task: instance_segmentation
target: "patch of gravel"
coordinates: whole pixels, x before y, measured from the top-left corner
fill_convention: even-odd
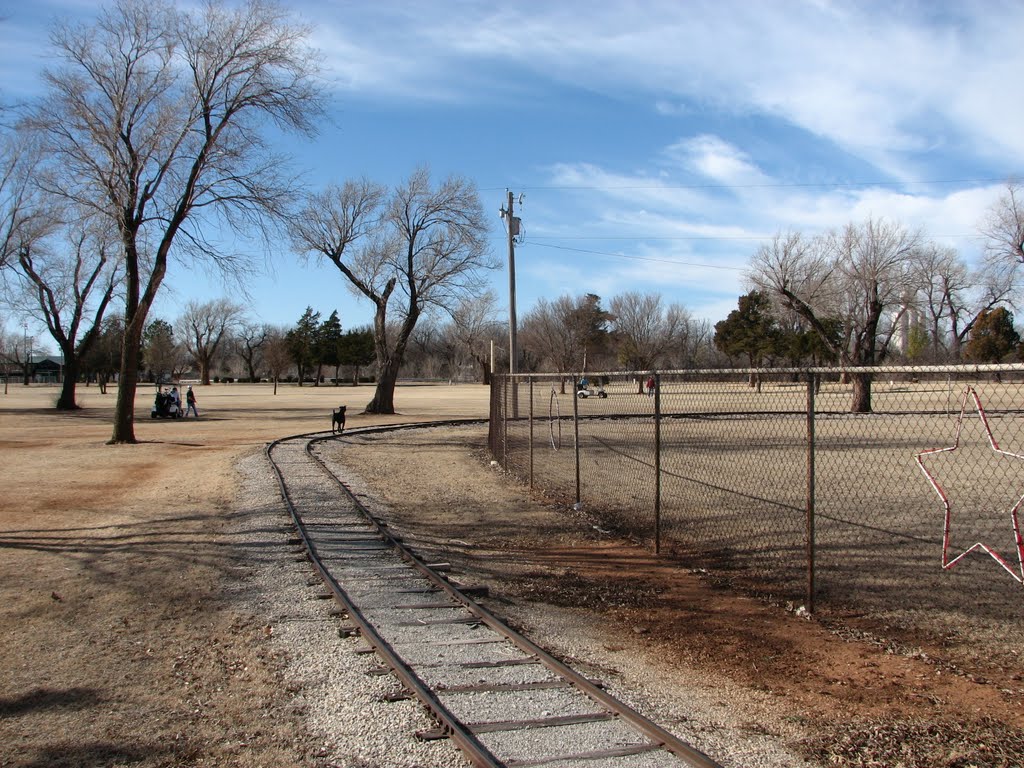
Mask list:
[[[436,727],[424,708],[416,700],[386,701],[385,697],[402,692],[394,676],[377,674],[382,666],[375,655],[356,652],[365,645],[357,638],[341,638],[338,632],[339,620],[329,615],[335,601],[316,598],[324,590],[309,561],[298,561],[296,548],[287,545],[293,533],[283,508],[275,478],[263,453],[258,453],[242,459],[237,466],[243,482],[236,508],[237,532],[234,538],[240,550],[245,551],[245,576],[238,581],[232,601],[237,609],[259,616],[276,647],[283,651],[287,660],[284,674],[296,704],[305,710],[304,718],[317,766],[353,768],[464,768],[466,761],[449,741],[421,741],[414,734]]]
[[[771,696],[738,686],[725,679],[710,679],[706,674],[677,668],[669,669],[656,658],[657,651],[645,652],[636,638],[616,636],[604,618],[589,611],[536,602],[524,603],[484,599],[483,605],[529,638],[589,678],[600,681],[609,693],[685,740],[727,768],[815,768],[820,764],[804,760],[785,745],[809,736],[799,723],[776,715]],[[383,519],[389,519],[387,504],[373,496],[367,483],[349,468],[335,466],[347,484],[373,514]]]
[[[652,654],[639,649],[636,638],[624,638],[611,632],[606,621],[588,611],[541,604],[526,605],[503,603],[500,608],[492,608],[534,641],[591,679],[600,681],[609,693],[676,735],[689,742],[727,768],[811,768],[816,765],[794,754],[785,744],[806,736],[796,723],[773,714],[771,695],[740,688],[728,681],[685,670],[666,670]]]

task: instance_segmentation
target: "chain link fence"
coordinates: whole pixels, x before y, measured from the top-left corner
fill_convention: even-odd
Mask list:
[[[995,625],[1010,617],[1024,620],[1024,570],[1018,509],[1024,494],[1024,365],[926,368],[709,370],[590,374],[585,382],[548,374],[497,376],[492,384],[490,449],[495,460],[534,489],[579,504],[611,525],[744,587],[813,609],[826,605],[882,613],[888,608],[963,611]],[[857,401],[869,404],[870,411],[850,412]]]

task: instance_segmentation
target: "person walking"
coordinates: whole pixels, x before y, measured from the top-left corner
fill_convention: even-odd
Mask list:
[[[187,387],[186,398],[187,407],[185,417],[187,417],[190,411],[193,413],[195,418],[198,418],[197,401],[192,386],[190,385]]]

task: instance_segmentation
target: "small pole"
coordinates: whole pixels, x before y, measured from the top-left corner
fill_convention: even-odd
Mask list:
[[[661,408],[661,382],[659,373],[655,373],[654,410],[654,470],[655,474],[654,483],[655,496],[654,505],[655,529],[655,553],[660,555],[661,533]]]
[[[578,408],[578,398],[575,393],[575,384],[572,388],[573,411],[574,433],[574,459],[575,469],[576,501],[577,505],[581,503],[580,453],[579,427]]]
[[[507,458],[508,448],[508,390],[509,376],[503,376],[502,401],[503,406],[502,411],[502,463],[503,469],[508,470],[508,462]]]
[[[534,381],[532,375],[529,379],[529,397],[530,401],[529,410],[529,486],[532,492],[534,484]]]
[[[806,501],[806,553],[807,565],[806,608],[809,613],[813,613],[815,597],[815,488],[816,484],[815,473],[815,374],[809,374],[807,389],[807,478]]]

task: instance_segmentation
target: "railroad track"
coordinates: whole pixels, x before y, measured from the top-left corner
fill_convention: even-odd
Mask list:
[[[341,608],[341,632],[358,633],[407,689],[429,709],[439,724],[435,731],[418,734],[423,738],[450,738],[474,766],[489,767],[540,766],[630,768],[720,768],[719,764],[618,700],[508,626],[472,599],[471,591],[454,585],[445,575],[447,564],[424,562],[388,531],[387,523],[374,517],[315,451],[317,443],[336,437],[329,433],[312,433],[284,438],[268,445],[266,453],[277,477],[282,496],[313,565]],[[350,429],[356,435],[402,427]]]

